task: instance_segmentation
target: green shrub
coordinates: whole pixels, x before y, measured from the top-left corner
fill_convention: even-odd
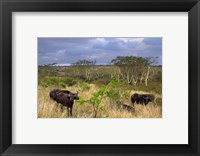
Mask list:
[[[77,100],[77,104],[78,102],[81,106],[82,105],[86,102],[88,101],[84,100],[81,96],[79,96],[79,100]]]
[[[106,86],[101,87],[98,91],[97,91],[93,93],[92,94],[92,95],[90,99],[88,101],[93,107],[94,116],[96,119],[98,111],[100,110],[104,110],[106,108],[101,104],[101,100],[105,97],[104,96],[106,90]]]
[[[51,86],[58,87],[66,88],[66,86],[72,86],[78,83],[77,82],[77,81],[71,78],[59,77],[45,77],[47,78],[40,79],[39,82],[42,86],[47,87]]]
[[[50,77],[47,81],[48,84],[51,85],[59,85],[60,79],[61,78],[55,77]]]
[[[158,97],[156,100],[156,103],[158,106],[162,106],[162,98]]]
[[[60,82],[59,85],[60,87],[65,88],[66,88],[66,84],[64,82]]]
[[[44,87],[54,86],[58,87],[60,82],[60,79],[56,77],[48,77],[46,78],[40,79],[39,81],[40,85],[42,85]]]
[[[107,88],[106,92],[106,96],[110,99],[113,104],[118,107],[121,106],[122,102],[123,104],[122,100],[124,99],[122,99],[123,95],[120,87],[121,84],[117,81],[118,80],[112,79],[108,85],[106,86]]]
[[[101,104],[101,102],[104,97],[106,89],[106,86],[101,87],[99,90],[98,90],[95,92],[93,92],[91,97],[89,98],[91,99],[85,100],[81,97],[79,97],[79,100],[77,102],[81,105],[85,103],[86,102],[91,105],[93,109],[94,117],[95,118],[97,117],[97,113],[101,110],[104,110],[105,109],[104,105]]]
[[[71,78],[67,78],[63,81],[69,86],[73,86],[77,84],[77,81]]]

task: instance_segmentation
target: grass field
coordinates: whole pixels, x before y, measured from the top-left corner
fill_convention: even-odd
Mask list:
[[[88,81],[80,78],[74,78],[70,75],[73,70],[69,73],[70,68],[57,67],[48,69],[49,71],[39,66],[38,106],[38,118],[68,118],[67,111],[65,107],[62,109],[61,105],[50,99],[49,93],[52,89],[59,88],[64,89],[75,92],[79,92],[80,99],[84,99],[85,101],[84,103],[75,100],[73,107],[73,114],[72,118],[93,118],[94,114],[93,107],[90,102],[87,101],[92,97],[93,93],[97,92],[102,86],[108,86],[110,80],[106,80],[108,76],[102,77]],[[100,102],[101,106],[97,113],[97,118],[162,118],[162,82],[158,81],[149,81],[148,87],[143,85],[145,84],[130,85],[123,82],[119,82],[116,87],[110,87],[110,93],[113,93],[113,97],[103,96]],[[148,105],[144,106],[140,104],[134,104],[134,111],[129,111],[124,109],[119,105],[125,103],[132,106],[130,98],[133,93],[150,93],[155,95],[156,99],[154,102],[150,102]],[[104,72],[109,73],[107,70],[111,69],[105,69]]]

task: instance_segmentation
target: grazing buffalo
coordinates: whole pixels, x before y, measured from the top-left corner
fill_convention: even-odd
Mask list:
[[[57,97],[58,93],[62,93],[60,92],[68,94],[71,93],[70,91],[66,90],[55,89],[51,91],[49,95],[51,96],[49,97],[55,101],[57,101]]]
[[[140,94],[136,93],[132,95],[131,98],[132,103],[135,104],[135,103],[138,104],[143,104],[147,105],[149,102],[153,102],[155,98],[156,97],[152,94]]]
[[[62,104],[62,105],[67,107],[68,115],[68,116],[72,116],[72,110],[74,102],[74,100],[79,100],[78,93],[77,91],[77,93],[73,93],[67,90],[63,90],[55,89],[51,91],[50,94],[50,98],[57,102],[58,103]]]

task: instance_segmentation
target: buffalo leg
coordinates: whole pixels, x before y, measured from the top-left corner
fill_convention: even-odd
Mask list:
[[[70,115],[72,118],[72,106],[70,109]]]
[[[145,106],[146,104],[146,100],[144,98],[142,101],[142,105]]]
[[[68,117],[70,117],[70,113],[69,115],[70,111],[69,109],[71,108],[67,107]]]
[[[148,104],[148,100],[146,98],[144,101],[145,106],[146,105]]]

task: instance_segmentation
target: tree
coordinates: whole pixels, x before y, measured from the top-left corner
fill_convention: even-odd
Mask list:
[[[106,86],[102,86],[100,89],[95,92],[93,92],[91,97],[89,98],[91,99],[85,100],[82,98],[81,98],[77,101],[81,104],[88,103],[92,106],[93,112],[94,113],[93,116],[95,118],[97,117],[97,113],[101,110],[104,110],[104,105],[101,104],[102,100],[105,96],[106,88]]]
[[[43,65],[45,66],[53,66],[57,64],[58,63],[52,63],[48,64]]]
[[[141,84],[145,78],[145,83],[147,87],[148,78],[150,73],[150,65],[156,62],[154,58],[134,57],[136,56],[117,56],[116,58],[111,61],[111,63],[119,67],[120,69],[120,74],[122,79],[127,81],[127,83],[136,85],[139,79]],[[119,79],[118,77],[117,79]]]
[[[101,103],[101,102],[104,97],[105,92],[106,90],[106,86],[101,87],[97,92],[92,93],[92,95],[90,99],[88,101],[92,106],[93,108],[94,116],[96,119],[97,115],[97,114],[99,110],[103,110],[104,108],[104,107]]]
[[[148,63],[148,64],[145,77],[145,86],[148,86],[148,82],[150,71],[150,65],[156,64],[157,62],[157,58],[159,57],[150,57],[146,58],[146,59]]]
[[[78,69],[82,70],[80,71],[79,72],[79,73],[82,72],[85,74],[86,80],[91,80],[92,72],[96,63],[96,60],[91,61],[89,60],[80,60],[74,63],[73,64],[73,65],[78,67]]]

